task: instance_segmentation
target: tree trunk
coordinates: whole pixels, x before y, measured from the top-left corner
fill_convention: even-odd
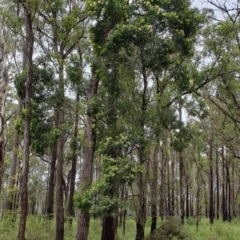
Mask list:
[[[189,186],[187,182],[186,189],[186,219],[190,218],[189,217]]]
[[[231,217],[232,219],[231,212],[231,191],[230,176],[229,167],[227,163],[226,164],[226,183],[228,187],[228,199],[227,197],[228,205],[227,203],[228,209],[228,221],[231,222]]]
[[[103,220],[102,233],[101,240],[114,240],[115,238],[114,220],[114,219],[113,215],[112,217],[110,212],[108,216],[104,216]]]
[[[2,183],[4,164],[4,134],[3,136],[4,129],[5,107],[6,93],[6,89],[8,84],[8,80],[7,61],[7,57],[8,53],[7,50],[7,46],[4,37],[4,28],[2,28],[1,31],[1,51],[2,69],[2,74],[1,79],[2,79],[0,87],[0,133],[0,195],[1,193],[2,187]]]
[[[226,201],[225,180],[225,166],[224,161],[225,163],[224,158],[224,146],[222,146],[222,209],[223,221],[227,221],[227,216]]]
[[[218,220],[219,218],[220,206],[219,191],[219,169],[218,169],[219,167],[218,160],[219,162],[218,157],[218,150],[216,150],[216,196],[217,194],[216,199],[216,215]]]
[[[85,142],[83,158],[82,166],[80,176],[80,185],[81,183],[80,193],[83,194],[84,190],[90,187],[92,182],[93,174],[93,162],[96,145],[96,133],[95,129],[93,126],[94,122],[95,123],[90,111],[91,109],[90,104],[95,95],[97,94],[98,86],[99,81],[93,77],[90,80],[90,84],[88,92],[88,103],[89,105],[86,125]],[[79,211],[78,218],[78,222],[76,240],[87,240],[88,238],[90,215],[81,211]]]
[[[114,220],[113,216],[108,216],[104,217],[102,229],[103,229],[102,233],[101,240],[113,240],[115,239],[114,232],[114,227],[113,229],[114,224]]]
[[[213,133],[212,116],[210,116],[210,131],[209,148],[209,164],[210,168],[209,177],[209,215],[210,223],[213,224],[214,222],[214,201],[213,184]]]
[[[64,218],[63,197],[63,175],[64,151],[64,134],[65,133],[61,132],[58,138],[57,147],[57,155],[56,176],[56,227],[56,231],[55,240],[63,240],[64,238]],[[58,114],[58,125],[60,130],[64,123],[64,79],[63,72],[64,68],[62,62],[59,62],[59,74],[58,101],[58,110],[57,108]]]
[[[165,187],[166,183],[165,176],[165,170],[166,172],[165,168],[166,166],[165,162],[166,162],[165,156],[165,152],[163,147],[160,149],[162,150],[161,153],[162,157],[161,170],[161,177],[160,194],[160,203],[159,208],[161,220],[163,220],[165,215],[166,206],[165,205],[166,194]]]
[[[138,184],[139,191],[139,195],[138,200],[139,198],[138,205],[137,219],[136,226],[136,240],[143,240],[144,238],[144,232],[146,216],[146,197],[145,186],[143,174],[142,172],[139,177]]]
[[[157,224],[157,189],[158,171],[158,143],[156,143],[155,147],[154,145],[154,150],[152,159],[151,164],[152,172],[151,185],[151,216],[152,218],[151,229],[150,233],[152,234],[156,230]]]
[[[147,173],[143,172],[139,174],[137,183],[138,187],[138,207],[136,215],[137,216],[136,223],[136,240],[144,240],[144,233],[146,218],[146,201],[147,187],[146,179],[145,175]],[[148,82],[146,69],[142,71],[143,81],[142,101],[141,106],[141,114],[139,123],[141,131],[141,133],[138,152],[139,152],[139,165],[142,166],[146,165],[146,148],[144,140],[145,136],[146,112],[148,103],[147,100],[147,94]]]
[[[55,142],[52,147],[51,155],[50,170],[48,183],[47,196],[46,210],[47,218],[49,220],[53,218],[54,200],[54,191],[56,178],[55,173],[57,157],[57,142]],[[58,111],[55,110],[54,119],[55,122],[54,125],[55,128],[58,129],[58,119],[59,121]]]
[[[15,129],[14,136],[13,147],[11,159],[10,176],[9,174],[8,188],[11,190],[7,193],[6,206],[5,205],[7,211],[8,209],[9,211],[13,210],[13,204],[15,197],[17,193],[14,191],[13,190],[16,183],[16,179],[17,165],[18,160],[19,142],[19,135],[17,131]],[[18,100],[18,104],[17,117],[19,117],[22,111],[22,107],[23,103],[22,99],[19,98]],[[26,63],[22,65],[26,66]]]
[[[179,179],[180,185],[179,183],[180,200],[180,215],[181,223],[184,224],[185,211],[184,204],[185,206],[184,182],[184,175],[185,177],[184,168],[183,154],[181,151],[179,154]],[[179,105],[179,121],[182,122],[182,100],[180,100]]]
[[[169,156],[168,158],[166,143],[165,145],[166,156],[166,160],[167,176],[167,214],[168,216],[172,216],[171,207],[171,196],[170,181],[170,171]]]
[[[234,188],[235,184],[235,161],[232,161],[232,182],[231,199],[232,213],[232,217],[236,218],[234,217],[236,217],[235,201],[235,186]]]
[[[80,98],[79,95],[78,91],[77,90],[76,97],[76,107],[75,124],[74,131],[72,151],[73,154],[72,161],[71,175],[70,180],[70,187],[68,203],[68,214],[69,218],[68,220],[69,224],[72,224],[72,219],[74,216],[74,200],[73,198],[75,190],[75,182],[76,174],[77,156],[78,158],[77,151],[77,143],[78,131],[79,113],[79,106],[78,108]]]
[[[47,205],[46,210],[47,208],[47,217],[48,219],[52,219],[53,217],[53,212],[54,200],[54,196],[55,178],[55,172],[57,156],[57,144],[55,143],[52,148],[52,153],[50,166],[50,170],[48,186],[47,199]],[[58,127],[58,124],[56,123],[55,127]]]
[[[200,171],[197,167],[197,173],[196,178],[197,186],[196,201],[196,226],[198,230],[200,218],[201,212],[201,184],[202,184],[200,180]]]
[[[20,189],[21,207],[20,220],[18,234],[18,240],[25,240],[25,233],[27,216],[28,208],[28,190],[27,185],[28,179],[29,163],[30,141],[30,126],[31,104],[31,91],[32,87],[33,65],[32,59],[33,55],[33,51],[34,39],[32,24],[33,18],[32,14],[28,9],[24,9],[26,14],[26,36],[27,46],[26,53],[28,62],[27,81],[25,85],[25,107],[26,111],[25,116],[24,141],[22,169],[20,180]]]
[[[171,174],[172,180],[172,184],[171,189],[172,187],[171,200],[171,214],[172,212],[171,216],[174,216],[175,214],[175,170],[174,172],[175,167],[174,160],[174,156],[172,156],[171,166],[172,170],[172,176]]]

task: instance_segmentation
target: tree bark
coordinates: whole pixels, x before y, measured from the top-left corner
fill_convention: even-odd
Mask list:
[[[55,143],[52,148],[50,168],[49,179],[48,184],[47,201],[47,205],[46,210],[48,220],[53,218],[53,212],[54,200],[54,196],[55,178],[55,172],[57,156],[57,144]],[[57,127],[58,124],[57,123],[55,127]]]
[[[80,176],[80,193],[83,194],[84,190],[90,187],[92,182],[93,174],[93,163],[94,155],[96,147],[96,131],[94,127],[93,128],[94,120],[91,111],[91,109],[90,104],[95,95],[97,94],[98,86],[99,81],[95,78],[93,76],[90,80],[90,84],[88,92],[88,103],[89,105],[86,125],[85,142],[83,158],[82,166]],[[78,218],[78,222],[76,240],[87,240],[88,238],[90,215],[81,211],[79,211]]]
[[[27,73],[27,81],[25,85],[25,106],[26,110],[25,117],[24,140],[23,157],[22,166],[22,170],[20,180],[20,189],[21,207],[20,220],[18,234],[18,240],[25,240],[25,236],[26,224],[28,209],[28,190],[27,185],[28,179],[29,163],[30,141],[30,128],[31,106],[31,91],[32,87],[33,69],[33,61],[32,63],[33,51],[34,39],[32,23],[33,19],[32,13],[28,9],[24,9],[26,16],[26,35],[27,47],[26,51],[28,68]]]
[[[1,37],[0,35],[1,41],[1,49],[2,69],[2,73],[1,77],[2,79],[0,87],[0,134],[0,192],[1,194],[2,186],[2,182],[4,166],[4,126],[5,110],[6,90],[8,84],[8,80],[7,61],[7,54],[8,56],[7,47],[7,43],[5,42],[4,35],[4,29],[2,26],[1,33]]]
[[[227,221],[228,216],[227,218],[226,200],[226,196],[225,183],[225,165],[224,161],[225,163],[224,156],[224,146],[222,146],[222,209],[223,221]]]
[[[234,217],[235,219],[236,215],[235,200],[235,187],[234,189],[235,183],[235,163],[236,162],[232,161],[232,176],[231,180],[232,178],[231,198],[232,213],[232,217]]]
[[[161,177],[160,194],[160,204],[159,208],[161,220],[163,220],[165,216],[166,208],[165,202],[166,198],[166,187],[165,189],[166,181],[165,177],[166,165],[166,159],[165,155],[164,146],[162,146],[161,151],[162,155],[161,172]]]
[[[200,218],[201,212],[201,183],[202,185],[200,178],[200,169],[197,168],[196,180],[197,184],[196,202],[196,226],[198,230]]]
[[[61,132],[58,138],[57,147],[57,154],[56,175],[56,207],[56,231],[55,240],[63,240],[64,238],[64,218],[63,197],[63,178],[62,174],[63,174],[64,152],[64,134],[61,129],[64,123],[64,81],[63,70],[64,68],[62,63],[60,60],[59,65],[59,74],[58,101],[57,112],[58,110],[58,125]]]
[[[230,175],[228,163],[226,163],[226,183],[228,187],[228,193],[227,191],[228,195],[227,202],[228,202],[227,207],[228,205],[228,221],[231,222],[231,217],[232,219],[231,212],[231,206],[232,208],[231,203],[231,188]]]
[[[172,158],[171,165],[172,173],[171,178],[172,176],[171,193],[171,214],[172,212],[171,216],[174,216],[175,214],[175,172],[174,168],[175,170],[174,157],[172,153]]]
[[[218,154],[218,150],[216,150],[216,196],[217,194],[216,199],[216,216],[218,220],[219,218],[220,206],[219,191],[219,163]]]
[[[187,182],[186,189],[186,219],[190,218],[189,217],[189,185]]]
[[[210,168],[209,175],[209,215],[210,223],[213,224],[214,222],[214,201],[213,184],[213,131],[212,116],[210,116],[210,131],[209,148],[209,164]]]
[[[141,173],[139,177],[138,183],[139,193],[138,210],[137,214],[136,231],[136,240],[143,240],[144,238],[144,232],[146,216],[146,196],[144,178],[143,173]]]
[[[180,200],[180,215],[181,223],[184,224],[185,210],[185,201],[184,184],[184,177],[185,175],[184,170],[184,166],[183,153],[181,152],[179,152],[179,179],[180,185],[179,183]],[[182,100],[180,100],[179,105],[179,121],[182,122]]]
[[[147,192],[145,172],[143,172],[139,174],[137,184],[138,182],[138,204],[136,224],[136,240],[143,240],[144,238],[144,233],[146,217],[146,196]],[[138,152],[139,152],[139,162],[140,166],[146,166],[146,147],[144,142],[145,136],[145,132],[146,116],[147,104],[148,106],[147,97],[147,89],[148,85],[147,72],[144,68],[142,71],[143,81],[143,87],[142,98],[141,111],[140,124],[141,134],[140,138],[143,140],[140,140]]]
[[[78,108],[80,98],[79,95],[78,91],[77,90],[76,97],[76,107],[75,122],[74,131],[72,151],[73,155],[72,160],[72,164],[70,182],[70,187],[68,203],[68,208],[69,224],[72,224],[72,219],[74,216],[74,203],[73,199],[75,188],[76,169],[77,161],[77,141],[78,131],[79,113],[79,106]]]
[[[10,190],[7,194],[6,204],[5,209],[11,211],[13,210],[14,200],[17,193],[14,191],[13,190],[16,183],[16,181],[17,175],[16,177],[17,169],[18,156],[19,146],[19,135],[17,131],[15,129],[14,136],[13,147],[11,159],[10,175],[9,176],[8,187]],[[18,98],[18,104],[17,117],[19,117],[22,111],[22,107],[23,103],[22,99]],[[26,63],[22,65],[26,66]],[[25,62],[24,60],[23,62]]]
[[[113,216],[105,216],[103,221],[102,232],[101,240],[113,240],[115,239],[114,232],[114,220]]]
[[[151,164],[152,171],[151,188],[151,214],[152,220],[151,225],[151,229],[150,233],[153,234],[156,229],[157,225],[157,189],[158,171],[158,143],[156,143],[155,147],[154,145],[154,150],[152,159]]]

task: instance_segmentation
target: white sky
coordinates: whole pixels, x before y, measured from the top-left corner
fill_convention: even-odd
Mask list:
[[[193,0],[192,3],[193,6],[201,9],[202,8],[210,7],[210,6],[209,2],[208,4],[206,0]]]

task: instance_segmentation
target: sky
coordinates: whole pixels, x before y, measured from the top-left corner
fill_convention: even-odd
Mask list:
[[[210,4],[206,2],[208,1],[204,0],[206,1],[202,0],[192,0],[192,4],[194,7],[201,8],[210,7]]]

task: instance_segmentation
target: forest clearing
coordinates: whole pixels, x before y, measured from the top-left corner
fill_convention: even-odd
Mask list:
[[[120,239],[149,240],[167,240],[172,235],[179,239],[240,239],[240,143],[240,0],[198,0],[198,4],[188,0],[0,0],[0,239],[32,240],[37,239],[116,240]]]

